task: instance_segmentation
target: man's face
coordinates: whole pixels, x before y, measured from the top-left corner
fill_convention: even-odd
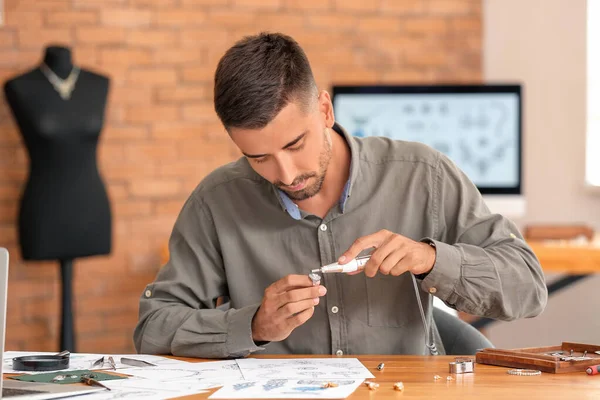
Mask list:
[[[298,102],[290,102],[281,111],[268,125],[260,129],[250,129],[230,128],[230,134],[233,141],[248,159],[251,166],[259,174],[285,192],[292,200],[301,201],[316,195],[321,189],[331,159],[332,151],[331,139],[328,127],[333,126],[333,114],[331,102],[329,96],[326,92],[322,92],[309,109],[304,111]]]

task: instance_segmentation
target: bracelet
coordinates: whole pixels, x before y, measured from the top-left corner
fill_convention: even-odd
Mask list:
[[[422,240],[421,243],[424,243],[429,245],[435,249],[437,253],[437,248],[435,243],[433,240],[427,239],[426,240]],[[429,274],[433,269],[433,267],[430,271],[421,274],[415,275],[416,278],[420,280],[424,280]]]
[[[512,369],[507,371],[508,374],[513,375],[526,376],[530,376],[541,375],[541,371],[539,370],[525,369]]]

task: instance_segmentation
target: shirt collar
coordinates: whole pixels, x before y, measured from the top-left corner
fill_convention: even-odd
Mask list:
[[[349,146],[351,154],[351,158],[349,178],[344,187],[339,202],[341,212],[344,213],[347,201],[351,194],[352,187],[358,173],[358,168],[359,152],[357,143],[355,138],[348,134],[346,130],[338,124],[334,122],[333,131],[334,131],[343,137]],[[290,199],[285,192],[272,185],[277,193],[278,200],[283,210],[287,212],[290,216],[296,220],[302,219],[299,207]]]

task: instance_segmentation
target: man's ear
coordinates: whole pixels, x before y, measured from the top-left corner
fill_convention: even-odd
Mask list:
[[[327,128],[332,128],[334,124],[335,120],[332,102],[329,94],[326,90],[322,90],[319,95],[319,100],[318,98],[319,106],[319,112],[323,115],[325,120],[325,124]]]

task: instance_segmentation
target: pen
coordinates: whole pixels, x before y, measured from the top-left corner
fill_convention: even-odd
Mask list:
[[[356,257],[346,264],[342,264],[336,263],[329,264],[317,269],[314,269],[310,272],[333,273],[347,273],[362,270],[370,258],[370,256]]]

